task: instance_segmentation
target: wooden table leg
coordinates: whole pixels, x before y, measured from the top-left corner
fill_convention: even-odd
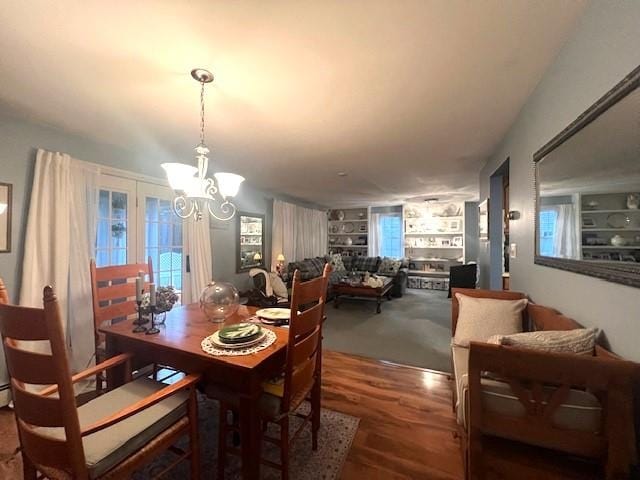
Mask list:
[[[106,373],[107,385],[107,389],[111,390],[120,386],[126,383],[128,375],[132,372],[127,372],[128,361],[126,362],[108,369]],[[110,335],[106,335],[105,343],[107,358],[109,358],[121,353],[118,348],[116,339]]]
[[[381,310],[382,296],[378,295],[380,296],[377,296],[377,304],[376,313],[379,314],[381,313]]]
[[[243,395],[240,399],[240,410],[239,414],[241,437],[242,478],[245,480],[258,480],[260,475],[261,443],[261,435],[260,420],[258,412],[259,390],[256,395]]]

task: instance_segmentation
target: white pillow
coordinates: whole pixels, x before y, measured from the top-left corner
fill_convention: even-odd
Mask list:
[[[288,298],[288,293],[287,288],[282,279],[276,272],[269,273],[271,286],[274,294],[280,298]]]
[[[528,332],[510,335],[495,335],[488,340],[488,343],[492,343],[549,352],[583,355],[593,355],[598,328],[577,329],[560,331],[542,331]]]
[[[527,299],[509,300],[469,297],[456,292],[456,297],[459,304],[459,312],[455,334],[452,341],[455,345],[467,347],[471,341],[485,342],[494,335],[508,335],[522,332],[522,312],[527,304]]]

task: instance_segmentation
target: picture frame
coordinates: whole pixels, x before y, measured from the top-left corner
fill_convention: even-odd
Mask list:
[[[594,219],[589,217],[583,217],[582,220],[582,227],[585,228],[595,228],[597,225]]]
[[[489,197],[482,202],[479,203],[478,208],[478,224],[479,240],[484,242],[489,241]]]
[[[441,239],[440,242],[440,246],[443,247],[449,247],[451,246],[451,242],[450,239],[446,238],[447,239]]]
[[[463,237],[461,236],[457,236],[452,238],[452,246],[457,247],[462,247],[463,245]]]
[[[6,183],[0,183],[0,253],[7,253],[11,252],[12,220],[12,184]]]

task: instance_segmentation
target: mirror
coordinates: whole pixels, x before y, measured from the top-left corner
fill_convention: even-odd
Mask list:
[[[0,252],[11,252],[11,225],[12,203],[12,184],[0,183]]]
[[[238,217],[238,225],[237,232],[238,236],[237,261],[237,273],[244,272],[257,267],[264,268],[265,264],[264,253],[264,230],[265,216],[261,214],[256,214],[244,212],[239,212]]]
[[[544,147],[534,155],[536,183],[536,263],[543,265],[585,274],[640,288],[640,87],[640,66]]]

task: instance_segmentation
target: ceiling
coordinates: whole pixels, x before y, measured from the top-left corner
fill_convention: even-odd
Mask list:
[[[412,197],[471,198],[477,196],[478,172],[506,132],[567,37],[585,5],[582,1],[465,0],[239,1],[105,1],[35,0],[27,2],[6,2],[0,10],[0,79],[0,102],[30,118],[137,152],[148,152],[149,174],[160,175],[159,164],[168,158],[192,162],[192,148],[198,140],[198,86],[188,74],[194,66],[213,70],[217,80],[207,92],[207,142],[212,150],[212,171],[225,169],[245,176],[250,183],[269,191],[280,192],[328,206],[396,203]]]

